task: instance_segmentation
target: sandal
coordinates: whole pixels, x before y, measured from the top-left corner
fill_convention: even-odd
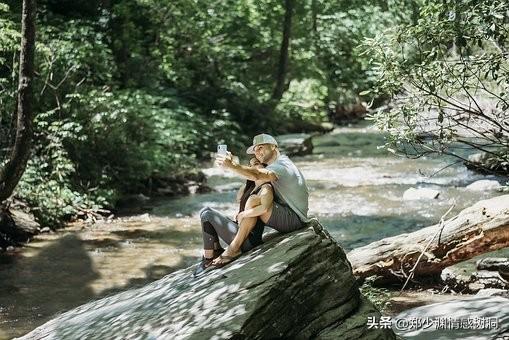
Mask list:
[[[237,254],[239,255],[232,256],[220,255],[217,257],[222,260],[222,263],[216,264],[212,263],[208,266],[218,269],[221,268],[229,264],[241,256],[241,253]]]
[[[193,275],[195,277],[199,276],[202,273],[207,270],[207,268],[211,266],[213,260],[221,256],[221,255],[224,251],[224,249],[220,247],[220,248],[214,250],[212,258],[207,258],[203,256],[200,262],[194,272]]]
[[[220,248],[214,250],[212,259],[215,259],[221,255],[221,254],[226,250],[221,247],[218,247]]]

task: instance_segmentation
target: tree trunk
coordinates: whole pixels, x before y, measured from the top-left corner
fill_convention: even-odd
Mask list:
[[[32,109],[32,87],[34,68],[35,38],[35,30],[36,0],[23,0],[22,21],[22,35],[20,57],[19,79],[17,105],[17,121],[15,141],[6,164],[0,168],[0,202],[4,201],[11,196],[25,169],[28,160],[32,135],[33,114]]]
[[[318,34],[318,7],[317,0],[312,0],[311,5],[312,28],[312,34],[314,42],[317,38]]]
[[[279,59],[279,63],[277,76],[276,83],[272,96],[272,100],[278,101],[281,99],[286,87],[286,75],[288,70],[289,54],[289,48],[291,33],[292,20],[294,5],[294,0],[285,0],[285,14],[283,28],[283,35],[280,52]]]
[[[478,202],[473,206],[463,210],[455,217],[445,221],[442,229],[438,224],[413,232],[383,239],[353,250],[348,255],[355,275],[362,278],[373,276],[378,276],[380,281],[386,282],[404,280],[414,266],[417,259],[429,242],[429,246],[415,268],[414,277],[438,276],[444,268],[481,254],[509,246],[509,194]]]

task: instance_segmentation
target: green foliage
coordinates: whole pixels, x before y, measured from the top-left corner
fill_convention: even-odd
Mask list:
[[[116,198],[115,191],[108,187],[104,181],[99,181],[98,187],[79,185],[76,181],[76,165],[72,162],[66,149],[64,143],[82,140],[84,136],[80,134],[82,128],[80,124],[66,120],[57,119],[57,110],[47,112],[37,115],[34,123],[35,139],[39,142],[33,146],[33,156],[29,161],[25,172],[16,190],[16,196],[29,204],[35,216],[43,225],[58,226],[65,220],[78,215],[81,211],[99,209],[110,204]]]
[[[38,64],[39,77],[36,78],[35,89],[37,104],[41,111],[51,110],[62,106],[67,94],[78,92],[87,85],[100,84],[107,84],[114,85],[113,79],[116,69],[112,53],[108,46],[108,39],[101,30],[101,22],[96,23],[83,20],[69,20],[64,22],[59,19],[52,19],[53,26],[43,26],[38,29],[38,40],[36,59]]]
[[[160,69],[171,84],[175,86],[185,98],[206,111],[217,110],[226,110],[232,114],[232,119],[244,126],[246,132],[251,132],[257,129],[256,124],[267,111],[265,105],[270,98],[274,85],[274,75],[278,59],[281,37],[281,23],[284,12],[281,1],[225,1],[213,2],[202,0],[192,2],[185,0],[171,1],[161,9],[161,4],[149,2],[156,23],[158,48],[154,53],[159,54],[161,58]],[[262,120],[271,120],[268,116]]]
[[[500,157],[502,162],[507,162],[509,143],[508,109],[509,67],[507,60],[507,38],[509,33],[508,14],[509,6],[505,1],[451,1],[431,1],[422,6],[417,22],[396,27],[392,30],[367,41],[367,54],[373,56],[379,83],[372,93],[376,96],[389,95],[395,97],[394,108],[389,112],[380,112],[372,116],[378,125],[390,133],[389,145],[415,157],[428,153],[436,152],[448,154],[464,159],[464,146],[478,149]]]
[[[305,79],[301,81],[293,80],[290,84],[289,89],[284,93],[283,97],[276,108],[276,110],[283,121],[290,122],[294,124],[302,123],[319,124],[327,120],[326,109],[327,87],[323,85],[318,81],[313,79]]]
[[[319,60],[326,65],[324,70],[326,82],[329,90],[329,97],[330,101],[342,104],[355,102],[361,92],[371,88],[376,79],[369,64],[371,56],[364,54],[364,50],[358,46],[363,39],[372,37],[396,23],[392,12],[382,10],[379,6],[363,5],[347,9],[335,8],[326,9],[331,11],[318,16],[316,49]]]
[[[23,177],[17,195],[27,201],[40,212],[36,214],[43,223],[54,224],[83,210],[111,207],[122,194],[144,191],[146,179],[154,176],[180,174],[196,167],[196,159],[213,150],[216,142],[224,142],[221,136],[230,135],[234,146],[239,127],[229,121],[226,113],[215,113],[212,120],[207,120],[185,107],[175,97],[151,95],[142,91],[121,90],[109,91],[92,89],[88,92],[68,95],[61,111],[54,110],[38,115],[36,121],[36,139],[41,142],[34,148],[34,157]]]
[[[19,184],[16,190],[16,196],[29,204],[34,215],[42,225],[55,227],[59,226],[65,221],[75,217],[87,210],[97,210],[110,205],[116,198],[115,192],[111,189],[104,187],[89,188],[89,191],[78,190],[72,182],[73,175],[75,175],[73,164],[63,155],[52,157],[50,166],[47,162],[47,158],[34,157],[29,161],[22,180]],[[62,155],[63,148],[58,149]]]
[[[92,90],[87,93],[72,95],[72,100],[63,108],[69,111],[70,121],[82,122],[82,133],[86,138],[65,144],[72,158],[78,166],[82,179],[94,183],[94,179],[107,177],[109,182],[120,188],[124,186],[126,191],[135,191],[140,189],[141,181],[155,174],[164,174],[179,173],[192,167],[196,162],[196,158],[204,156],[207,150],[213,150],[218,137],[228,133],[235,142],[238,127],[217,115],[212,121],[201,116],[190,110],[175,98],[170,96],[152,95],[142,91],[123,90],[111,91]]]
[[[20,34],[16,25],[8,16],[9,7],[7,5],[0,3],[0,160],[4,159],[6,154],[2,147],[7,145],[11,136],[10,130],[12,110],[14,109],[15,101],[15,87],[11,86],[16,74],[13,63],[13,54],[19,48]]]
[[[45,223],[56,223],[83,210],[112,206],[122,194],[143,191],[151,177],[188,171],[213,151],[217,143],[225,143],[238,154],[254,133],[299,131],[327,120],[327,109],[331,105],[357,101],[360,92],[370,88],[374,80],[369,55],[362,54],[358,46],[364,37],[371,37],[396,23],[413,20],[415,1],[408,5],[403,0],[379,1],[369,5],[359,1],[334,1],[308,0],[296,2],[293,14],[286,91],[280,101],[272,100],[279,60],[285,11],[284,2],[272,0],[211,1],[199,0],[179,0],[163,2],[153,0],[99,1],[41,0],[38,4],[36,74],[34,86],[35,136],[32,158],[16,194],[37,208],[39,218]],[[0,156],[4,159],[12,139],[17,81],[20,2],[9,1],[10,8],[0,3]]]
[[[382,314],[386,310],[387,304],[391,297],[391,294],[389,290],[385,288],[374,287],[368,278],[367,280],[360,288],[361,293],[373,303],[378,309]]]

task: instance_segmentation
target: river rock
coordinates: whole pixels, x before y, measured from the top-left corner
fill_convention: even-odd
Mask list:
[[[467,190],[474,191],[485,191],[496,190],[501,187],[499,182],[495,180],[479,180],[472,183],[466,187]]]
[[[509,291],[504,289],[486,288],[488,289],[482,289],[478,291],[476,295],[479,296],[501,296],[507,298],[509,298]]]
[[[284,135],[280,135],[275,137],[281,150],[283,154],[290,156],[303,155],[311,154],[313,150],[312,135],[308,134],[286,134]]]
[[[193,194],[199,192],[207,192],[209,189],[206,184],[207,180],[206,175],[204,172],[196,170],[197,171],[191,171],[180,174],[160,174],[151,178],[150,183],[147,188],[148,192],[151,196],[155,195],[172,196],[183,194]]]
[[[332,122],[338,124],[355,121],[361,119],[363,119],[368,112],[367,103],[356,102],[358,103],[344,104],[346,105],[337,104],[329,110],[329,117]]]
[[[215,191],[222,192],[236,191],[240,189],[240,188],[245,184],[241,182],[230,182],[232,183],[220,184],[222,185],[217,185],[213,187]]]
[[[10,246],[17,246],[29,240],[34,234],[38,233],[40,226],[35,220],[33,215],[14,206],[9,208],[5,207],[0,207],[0,248],[6,248]]]
[[[404,200],[411,200],[432,199],[436,199],[439,197],[440,193],[439,191],[434,189],[428,188],[409,188],[404,192],[403,197]]]
[[[499,268],[504,267],[508,267],[509,269],[509,258],[502,258],[488,257],[477,261],[476,266],[478,270],[486,270],[497,271]]]
[[[393,328],[398,335],[405,339],[419,340],[440,339],[448,340],[457,339],[485,340],[492,339],[502,339],[509,335],[509,313],[504,312],[509,310],[509,299],[498,296],[489,297],[483,296],[475,296],[446,302],[432,304],[411,309],[396,315],[393,319]]]
[[[468,161],[472,163],[476,163],[479,164],[485,162],[488,158],[489,157],[487,153],[483,152],[478,152],[480,153],[475,153],[473,154],[468,156]]]
[[[391,329],[370,329],[367,324],[368,318],[380,319],[380,314],[371,302],[360,293],[349,262],[343,250],[319,224],[315,224],[310,227],[289,234],[277,236],[239,258],[233,263],[223,268],[206,272],[196,279],[192,275],[195,266],[172,273],[144,287],[127,291],[88,303],[61,315],[34,330],[20,339],[224,339],[228,338],[243,339],[287,338],[298,339],[396,339]]]
[[[496,173],[501,175],[506,176],[509,170],[509,163],[493,154],[484,152],[481,152],[470,155],[464,164],[468,169],[481,173],[486,174],[491,174]]]
[[[509,284],[502,278],[498,272],[479,270],[481,271],[467,272],[463,272],[454,266],[451,266],[443,270],[440,276],[443,283],[455,291],[464,293],[475,294],[481,290],[490,288],[497,289],[509,289]]]

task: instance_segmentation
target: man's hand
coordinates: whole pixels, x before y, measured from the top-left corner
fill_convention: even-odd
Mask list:
[[[230,153],[232,152],[227,152],[227,154],[226,155],[218,154],[215,159],[215,163],[219,166],[225,168],[231,168],[235,167],[235,164],[233,160],[233,155]]]

